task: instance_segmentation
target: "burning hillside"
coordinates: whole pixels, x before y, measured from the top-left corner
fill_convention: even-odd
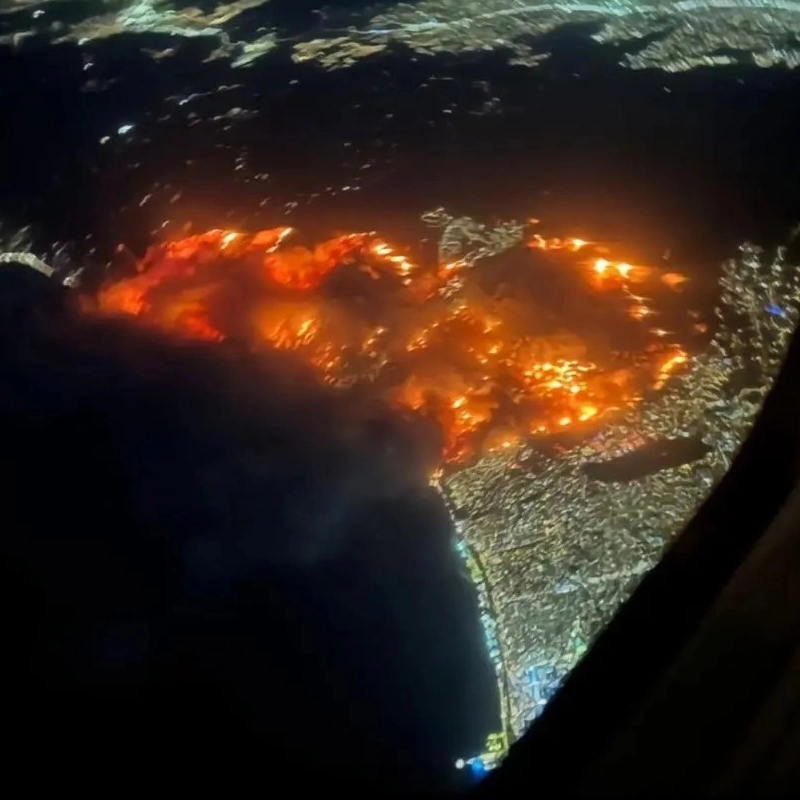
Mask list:
[[[94,313],[131,315],[180,337],[239,341],[251,349],[277,348],[295,351],[329,385],[353,388],[397,407],[414,410],[437,422],[445,439],[444,461],[456,463],[479,453],[512,450],[524,441],[558,432],[590,430],[609,415],[628,408],[687,360],[674,334],[651,323],[657,301],[682,288],[682,275],[616,260],[599,245],[577,239],[551,239],[533,232],[534,223],[495,230],[458,230],[459,219],[446,218],[438,257],[427,263],[393,247],[374,232],[345,234],[316,244],[305,244],[291,228],[276,228],[251,234],[218,229],[152,246],[137,266],[137,274],[109,281],[84,307]]]

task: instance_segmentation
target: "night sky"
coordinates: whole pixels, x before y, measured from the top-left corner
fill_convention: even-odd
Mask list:
[[[302,764],[297,781],[322,773],[329,781],[372,778],[398,789],[450,780],[454,758],[475,753],[496,723],[493,675],[482,646],[474,594],[452,549],[450,521],[424,479],[436,435],[415,420],[398,419],[321,389],[290,358],[254,359],[236,348],[177,345],[122,323],[89,322],[69,294],[31,273],[8,268],[0,277],[0,411],[6,420],[3,502],[10,524],[5,567],[10,621],[6,646],[19,676],[18,742],[73,761],[88,750],[118,764],[161,763],[196,776],[217,767],[263,776]],[[288,225],[326,233],[377,228],[411,244],[420,236],[419,214],[436,206],[487,218],[537,216],[556,234],[603,236],[656,258],[667,248],[686,271],[713,284],[716,264],[746,238],[775,244],[800,217],[800,165],[788,113],[800,100],[800,74],[742,66],[674,75],[623,71],[617,50],[588,43],[582,27],[553,36],[554,58],[537,70],[508,66],[501,54],[425,58],[396,50],[335,73],[291,64],[282,49],[248,69],[232,71],[222,62],[202,63],[210,44],[142,36],[51,48],[34,39],[1,54],[0,102],[6,136],[0,164],[0,234],[31,224],[34,249],[71,264],[87,264],[90,280],[99,278],[117,243],[140,254],[160,228]],[[268,18],[293,36],[316,22],[308,4],[273,3]],[[176,55],[155,62],[141,51],[177,45]]]

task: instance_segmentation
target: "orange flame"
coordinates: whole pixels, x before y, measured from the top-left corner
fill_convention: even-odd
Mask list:
[[[423,268],[373,233],[345,234],[310,247],[290,243],[291,228],[275,228],[250,235],[236,231],[215,230],[150,247],[133,276],[113,281],[102,288],[92,306],[97,313],[131,315],[174,334],[213,341],[235,337],[253,346],[293,350],[329,384],[345,387],[357,382],[371,386],[390,403],[424,414],[438,423],[445,437],[444,461],[457,461],[479,452],[508,453],[532,437],[595,425],[602,416],[636,402],[644,388],[661,385],[688,360],[677,344],[657,343],[626,366],[602,367],[587,358],[587,345],[575,335],[535,336],[515,329],[501,309],[476,301],[469,265],[460,261]],[[532,250],[565,254],[596,290],[639,280],[649,269],[598,256],[594,244],[581,239],[550,239],[534,236],[528,244]],[[648,316],[650,308],[629,292],[633,302],[627,313],[637,320]],[[683,282],[675,272],[661,278],[661,285],[674,288]],[[657,340],[669,332],[649,329]]]

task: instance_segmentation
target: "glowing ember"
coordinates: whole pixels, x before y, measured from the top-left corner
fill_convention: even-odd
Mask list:
[[[511,452],[530,439],[567,430],[588,433],[601,417],[636,403],[646,389],[659,387],[686,362],[686,355],[663,328],[639,328],[646,341],[635,353],[592,355],[584,337],[570,331],[569,316],[553,330],[542,331],[544,310],[508,291],[506,278],[493,293],[478,280],[481,271],[465,260],[451,259],[439,264],[421,265],[373,233],[346,234],[309,247],[295,242],[292,229],[276,228],[251,235],[236,231],[215,230],[152,247],[141,261],[136,275],[111,282],[89,304],[94,313],[132,315],[172,333],[212,341],[235,338],[256,349],[267,347],[293,350],[329,384],[344,387],[358,383],[394,405],[414,410],[437,421],[445,437],[445,461],[458,461],[482,452]],[[655,274],[655,270],[601,256],[599,247],[582,239],[547,239],[535,234],[528,243],[530,257],[552,259],[558,270],[572,269],[593,307],[601,306],[621,320],[643,320],[656,312],[629,288],[652,279],[660,290],[680,290],[686,279],[676,273]],[[541,280],[532,269],[524,280]]]

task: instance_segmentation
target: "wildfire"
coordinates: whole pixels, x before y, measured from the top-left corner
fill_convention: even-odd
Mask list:
[[[637,402],[643,391],[661,385],[686,362],[686,354],[663,329],[642,328],[651,343],[620,361],[593,359],[584,340],[565,326],[550,334],[525,328],[537,312],[514,301],[503,303],[486,293],[473,278],[479,270],[460,260],[423,266],[373,233],[349,233],[311,246],[295,243],[291,228],[276,228],[252,234],[218,229],[151,247],[138,266],[137,274],[108,283],[88,305],[95,313],[132,315],[174,334],[213,341],[235,338],[256,349],[268,347],[292,350],[330,384],[344,388],[359,383],[392,404],[423,414],[439,423],[445,442],[444,461],[457,461],[481,452],[513,452],[521,443],[535,437],[594,426],[600,418]],[[601,256],[596,246],[582,239],[547,239],[535,234],[527,246],[549,257],[564,258],[588,292],[625,303],[620,317],[643,322],[656,312],[630,288],[649,279],[654,270]],[[678,291],[686,280],[676,273],[654,276],[660,288]]]

